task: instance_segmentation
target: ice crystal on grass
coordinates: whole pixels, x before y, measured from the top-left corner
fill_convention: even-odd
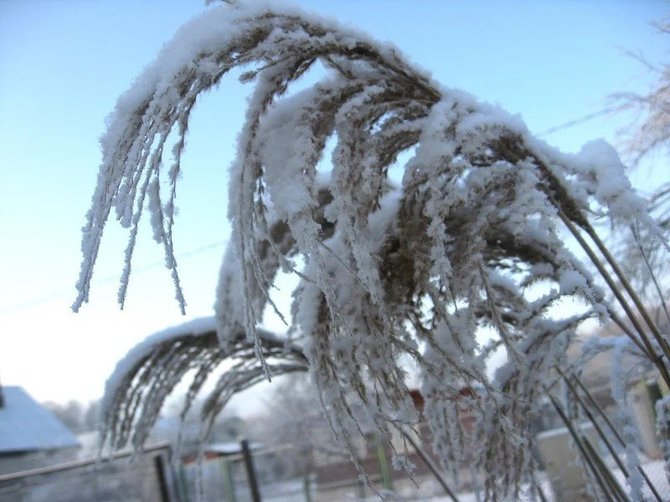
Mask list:
[[[129,273],[139,218],[148,206],[156,240],[163,244],[181,308],[185,306],[173,251],[174,197],[189,118],[199,94],[214,87],[234,67],[244,68],[242,80],[254,86],[229,177],[229,217],[233,225],[233,239],[221,270],[216,302],[216,337],[182,333],[170,343],[163,337],[145,347],[110,385],[106,425],[113,444],[140,443],[166,393],[189,369],[198,369],[192,392],[200,390],[202,376],[228,357],[242,361],[219,380],[208,409],[215,413],[231,394],[274,372],[302,371],[308,366],[336,436],[349,447],[356,465],[354,438],[372,426],[383,437],[418,422],[400,356],[409,354],[419,366],[434,449],[447,470],[473,465],[485,472],[487,496],[516,496],[531,470],[532,420],[557,377],[554,368],[566,365],[566,349],[581,321],[614,313],[586,267],[567,249],[561,228],[596,239],[589,221],[594,211],[611,216],[613,223],[648,225],[644,204],[630,188],[614,150],[601,143],[588,145],[578,156],[563,155],[532,136],[520,120],[461,91],[444,87],[411,65],[397,50],[335,23],[276,3],[248,2],[212,8],[183,28],[119,101],[102,140],[103,160],[82,244],[84,258],[75,310],[88,300],[90,281],[104,225],[112,211],[131,234],[125,262]],[[280,270],[300,275],[291,313],[281,313],[300,344],[282,353],[277,341],[257,329],[264,308],[274,308],[269,291]],[[318,62],[327,70],[321,79],[303,91],[291,92],[292,84]],[[580,314],[556,318],[554,307],[565,297],[579,298],[586,306]],[[407,151],[412,151],[399,186],[389,178],[389,168]],[[504,352],[506,362],[491,379],[486,364],[494,352]],[[318,173],[328,142],[334,142],[329,177]],[[171,167],[162,163],[170,135],[176,135]],[[550,290],[531,301],[529,291],[536,283],[551,284]],[[631,336],[650,355],[660,347]],[[123,273],[121,301],[130,275]],[[465,408],[473,420],[461,420]]]

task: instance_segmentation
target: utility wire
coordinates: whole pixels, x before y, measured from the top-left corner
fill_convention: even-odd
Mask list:
[[[541,137],[552,134],[561,130],[567,129],[581,124],[602,116],[604,116],[624,111],[632,106],[629,102],[617,105],[613,105],[570,121],[557,125],[537,134],[537,136]]]
[[[58,292],[54,292],[13,304],[6,308],[0,308],[0,315],[5,315],[15,313],[19,311],[29,309],[42,304],[47,303],[56,299],[74,294],[72,290],[62,290]],[[180,254],[175,257],[179,260],[192,257],[203,253],[213,249],[225,246],[228,241],[218,241]],[[159,261],[144,265],[133,269],[133,275],[140,274],[158,268],[166,266],[163,261]],[[93,282],[98,285],[119,281],[119,277],[109,275]]]

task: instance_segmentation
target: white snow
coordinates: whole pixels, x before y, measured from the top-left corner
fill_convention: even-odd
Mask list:
[[[495,487],[502,478],[519,483],[532,464],[524,436],[543,396],[554,381],[554,367],[565,363],[565,351],[582,319],[603,315],[605,298],[584,265],[570,251],[561,232],[560,212],[578,226],[593,215],[609,217],[613,225],[643,224],[653,228],[642,199],[633,191],[614,149],[600,140],[586,144],[578,155],[565,155],[531,136],[521,119],[458,90],[442,87],[404,60],[398,50],[330,21],[275,2],[252,1],[212,8],[183,27],[118,102],[101,142],[103,161],[82,241],[83,260],[75,309],[86,301],[104,225],[112,210],[130,233],[119,298],[124,301],[139,220],[147,206],[156,240],[163,243],[180,307],[185,309],[172,242],[175,190],[190,112],[199,94],[212,88],[235,65],[248,71],[242,78],[255,84],[230,170],[228,215],[233,225],[232,241],[219,274],[215,319],[202,319],[152,336],[122,359],[108,383],[108,397],[123,384],[128,372],[158,344],[190,333],[196,336],[216,330],[223,348],[241,329],[254,344],[260,368],[270,377],[261,349],[259,326],[265,309],[273,308],[301,341],[335,434],[354,452],[354,438],[371,426],[384,435],[416,421],[401,355],[408,354],[420,368],[428,421],[443,465],[455,468],[470,452],[487,470]],[[269,294],[281,270],[300,276],[290,315],[280,312]],[[318,59],[329,74],[305,90],[291,95],[291,85]],[[577,296],[586,303],[584,315],[559,315],[553,307],[565,296]],[[392,164],[411,148],[415,154],[403,165],[402,185],[394,186],[387,173]],[[486,366],[497,352],[507,359],[492,381]],[[552,291],[532,300],[526,287],[542,280]],[[333,143],[330,174],[318,173],[328,141]],[[171,167],[163,167],[163,151],[176,134]],[[613,374],[614,396],[622,403],[626,391]],[[461,423],[462,407],[471,407],[473,426]],[[485,328],[493,335],[481,345],[478,337]],[[636,466],[635,451],[626,456]],[[326,188],[331,199],[318,198]]]
[[[189,335],[199,336],[215,332],[216,328],[215,318],[211,317],[206,317],[192,320],[183,324],[165,329],[150,336],[132,348],[117,364],[113,372],[108,379],[105,385],[105,391],[103,399],[101,403],[101,416],[105,416],[110,410],[115,396],[118,389],[122,387],[122,383],[136,366],[154,350],[157,345],[162,344],[170,340]]]

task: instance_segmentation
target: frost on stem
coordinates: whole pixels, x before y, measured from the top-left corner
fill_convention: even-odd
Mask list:
[[[202,318],[154,334],[132,349],[118,364],[106,384],[105,396],[101,404],[102,445],[107,441],[112,448],[121,448],[129,443],[136,448],[142,447],[165,399],[176,383],[187,377],[191,379],[181,413],[181,419],[185,418],[208,376],[225,361],[234,361],[219,379],[200,412],[206,434],[216,416],[234,394],[252,386],[265,378],[259,369],[252,345],[248,344],[242,331],[229,337],[227,348],[223,349],[218,342],[214,318]],[[300,348],[288,345],[270,333],[259,330],[259,340],[272,371],[277,375],[307,370],[307,362]]]
[[[610,311],[587,268],[568,251],[559,232],[560,220],[584,230],[592,213],[610,217],[614,224],[648,225],[644,205],[631,190],[615,152],[605,143],[592,144],[579,155],[564,155],[531,136],[520,120],[461,91],[445,88],[407,62],[394,47],[379,44],[364,35],[285,5],[251,2],[215,7],[184,26],[118,102],[102,141],[103,161],[82,243],[84,256],[75,310],[86,300],[104,225],[113,209],[119,222],[131,229],[125,269],[129,271],[138,224],[147,197],[156,240],[162,243],[183,306],[172,243],[175,189],[190,114],[199,94],[213,87],[234,67],[244,67],[242,80],[255,85],[230,172],[229,214],[234,236],[221,270],[216,303],[217,343],[213,337],[178,337],[144,345],[136,362],[122,367],[108,389],[106,427],[114,445],[141,444],[165,395],[189,369],[197,368],[196,392],[201,378],[225,358],[242,358],[244,378],[234,369],[214,391],[224,397],[256,381],[260,375],[296,369],[294,362],[277,364],[274,358],[305,358],[336,436],[350,447],[355,462],[353,439],[369,426],[388,437],[394,429],[415,425],[418,420],[399,355],[409,354],[420,368],[428,420],[437,452],[445,468],[454,469],[465,463],[485,471],[487,494],[516,495],[530,470],[530,426],[543,394],[554,384],[552,368],[566,364],[565,350],[580,322],[589,317],[605,318]],[[300,274],[291,314],[285,318],[298,345],[281,354],[257,326],[264,308],[275,308],[268,294],[280,270]],[[558,319],[548,313],[565,297],[578,298],[588,307],[580,314]],[[318,62],[327,70],[319,82],[298,93],[290,85]],[[475,418],[474,428],[464,428],[458,418],[458,396],[466,395]],[[329,139],[335,142],[329,177],[316,172]],[[411,149],[400,185],[389,178],[389,168]],[[486,365],[495,351],[506,353],[507,363],[490,379]],[[171,166],[164,166],[164,147],[175,136]],[[527,295],[535,284],[549,285],[538,298]],[[121,300],[130,274],[124,273]]]

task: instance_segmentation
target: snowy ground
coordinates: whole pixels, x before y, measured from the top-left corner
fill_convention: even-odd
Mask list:
[[[292,480],[284,482],[266,486],[262,488],[263,496],[263,500],[270,502],[304,502],[304,497],[302,480]],[[391,500],[396,500],[399,502],[452,502],[451,496],[443,495],[405,495]],[[432,481],[422,483],[419,491],[424,493],[431,492],[434,494],[442,491],[437,484],[433,485]],[[457,494],[459,502],[478,502],[475,492],[464,492]],[[380,500],[378,496],[372,496],[365,499],[361,499],[353,496],[349,496],[344,499],[351,502],[377,502]],[[544,492],[550,502],[554,501],[548,481],[542,481],[542,487]],[[327,493],[318,493],[313,493],[314,498],[321,500],[329,500],[330,498]],[[339,500],[338,498],[341,494],[332,493],[332,500]],[[530,501],[531,499],[527,497],[521,497],[518,502]]]
[[[670,484],[665,473],[665,462],[662,460],[652,460],[643,463],[642,468],[649,478],[663,500],[670,500]],[[620,484],[625,488],[627,488],[625,478],[623,474],[620,470],[615,470],[615,475]],[[642,493],[646,500],[654,500],[654,498],[646,483],[643,487]]]
[[[302,480],[294,480],[271,486],[264,487],[264,500],[272,502],[291,502],[304,500]],[[643,469],[658,491],[662,500],[670,500],[670,484],[665,474],[663,460],[649,460],[644,462]],[[397,499],[408,502],[452,502],[451,496],[443,495],[419,495],[417,496],[407,496]],[[477,502],[478,498],[474,492],[457,493],[459,502]],[[545,478],[541,482],[542,488],[545,495],[550,502],[555,501],[549,481]],[[618,470],[614,470],[614,474],[624,489],[628,488],[623,474]],[[654,499],[650,490],[646,485],[643,489],[643,497],[648,500]],[[438,493],[439,489],[429,490],[422,484],[421,490],[424,494],[428,491]],[[365,502],[377,502],[379,497],[368,497]],[[533,500],[531,498],[523,496],[517,500],[521,502]],[[352,501],[361,499],[350,498]]]

